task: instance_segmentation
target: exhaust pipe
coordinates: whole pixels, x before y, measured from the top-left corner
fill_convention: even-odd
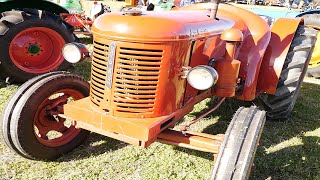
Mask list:
[[[218,19],[216,17],[218,9],[218,7],[220,3],[221,0],[211,0],[211,1],[213,4],[213,8],[211,10],[211,18],[216,19]]]

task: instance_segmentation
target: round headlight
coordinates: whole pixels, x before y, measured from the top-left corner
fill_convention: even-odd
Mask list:
[[[89,52],[87,48],[82,44],[78,43],[69,43],[65,45],[62,50],[62,53],[66,61],[70,62],[71,63],[76,63],[81,61],[89,57]]]
[[[213,68],[209,66],[198,66],[189,70],[188,74],[187,75],[187,80],[190,85],[194,88],[200,90],[204,90],[208,89],[214,85],[217,81],[218,79],[218,75],[217,71]]]

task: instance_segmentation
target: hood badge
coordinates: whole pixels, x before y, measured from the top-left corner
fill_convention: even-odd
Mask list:
[[[107,72],[106,83],[106,87],[109,89],[111,89],[112,85],[113,74],[115,59],[116,50],[117,46],[116,42],[112,42],[109,47],[109,52],[108,65]]]

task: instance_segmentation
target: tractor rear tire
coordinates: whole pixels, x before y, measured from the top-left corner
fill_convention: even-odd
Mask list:
[[[304,25],[307,26],[317,27],[317,31],[318,30],[320,29],[320,14],[306,14],[302,16],[304,19]],[[318,66],[309,67],[307,71],[307,76],[315,78],[320,79],[320,60],[316,59],[318,64],[316,65]],[[319,38],[318,41],[320,41]],[[319,48],[314,48],[317,49]],[[310,64],[312,63],[311,61]]]
[[[316,26],[320,27],[320,14],[306,14],[302,16],[304,19],[304,25],[307,26]]]
[[[60,17],[49,12],[31,9],[23,9],[23,11],[15,10],[4,12],[0,14],[0,76],[8,82],[24,82],[38,75],[53,71],[66,69],[71,65],[66,61],[64,59],[61,50],[64,44],[72,42],[76,40],[71,26],[65,23]]]
[[[57,159],[58,157],[71,151],[82,143],[86,139],[89,134],[89,131],[75,128],[70,121],[54,114],[63,114],[63,105],[72,100],[77,100],[89,96],[89,84],[83,79],[81,77],[64,72],[54,72],[49,75],[45,75],[36,77],[27,82],[23,87],[23,95],[14,95],[14,96],[12,101],[16,101],[13,106],[10,102],[5,110],[6,113],[5,120],[8,124],[3,130],[4,135],[9,142],[9,146],[18,154],[30,159],[49,161]]]
[[[225,134],[223,142],[220,147],[218,155],[211,176],[211,180],[237,180],[248,179],[250,173],[254,158],[255,154],[264,125],[266,119],[266,115],[265,111],[260,110],[255,106],[251,106],[253,107],[247,108],[240,107],[235,114]]]
[[[266,110],[267,112],[267,120],[276,120],[287,119],[290,115],[293,109],[299,94],[303,80],[305,76],[317,36],[317,32],[315,29],[304,26],[299,26],[296,32],[290,47],[281,72],[276,91],[274,95],[265,94],[261,94],[258,98]]]

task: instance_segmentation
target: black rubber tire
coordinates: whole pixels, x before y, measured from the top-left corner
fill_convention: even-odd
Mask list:
[[[318,26],[316,27],[320,28],[320,14],[307,14],[302,16],[304,19],[304,25],[307,26]],[[320,79],[320,63],[319,66],[317,66],[312,68],[308,68],[307,72],[307,76],[309,77],[313,77],[319,79]]]
[[[49,76],[50,76],[61,73],[60,71],[56,71],[58,72],[53,72],[44,74],[36,78],[31,79],[19,87],[19,88],[16,92],[10,99],[3,113],[2,118],[2,133],[5,144],[12,150],[16,152],[22,156],[25,156],[21,153],[20,153],[13,143],[10,132],[10,125],[12,113],[17,103],[25,92],[33,85],[39,81]]]
[[[69,25],[64,22],[60,17],[49,12],[39,10],[29,9],[23,9],[23,11],[15,10],[4,12],[0,14],[0,52],[0,77],[8,82],[24,82],[38,75],[40,75],[26,72],[17,67],[12,61],[9,54],[9,46],[12,40],[17,34],[23,30],[33,27],[45,27],[53,30],[57,32],[64,39],[66,43],[74,42],[76,40],[73,32],[73,28]],[[56,70],[66,70],[70,65],[67,61],[63,61]]]
[[[64,72],[54,73],[46,77],[42,76],[37,77],[27,82],[36,82],[27,88],[26,88],[23,95],[17,101],[12,110],[7,107],[6,112],[11,112],[11,119],[7,120],[10,122],[9,133],[7,128],[5,128],[3,133],[11,137],[7,138],[12,140],[11,146],[13,147],[13,150],[24,157],[31,159],[48,161],[57,159],[58,157],[71,151],[82,143],[86,139],[89,134],[89,131],[83,130],[73,139],[66,144],[55,147],[50,147],[43,144],[38,141],[34,132],[33,120],[36,112],[41,102],[55,92],[67,88],[76,90],[85,96],[89,96],[89,83],[79,76]]]
[[[319,66],[314,67],[312,68],[308,68],[307,75],[307,76],[312,77],[318,79],[320,79],[320,63]]]
[[[309,25],[314,26],[319,26],[320,28],[320,14],[306,14],[302,16],[304,19],[304,25],[307,26]]]
[[[260,110],[255,106],[251,106],[253,107],[247,108],[240,107],[235,114],[225,134],[223,143],[220,147],[218,155],[211,176],[211,180],[240,180],[247,179],[249,177],[255,154],[264,125],[266,119],[266,115],[265,111]]]
[[[267,120],[276,120],[287,119],[290,115],[292,111],[299,94],[304,77],[305,76],[317,36],[317,30],[304,26],[299,26],[294,37],[292,42],[288,53],[284,63],[277,87],[275,95],[263,94],[259,95],[258,98],[263,106],[267,112]]]

